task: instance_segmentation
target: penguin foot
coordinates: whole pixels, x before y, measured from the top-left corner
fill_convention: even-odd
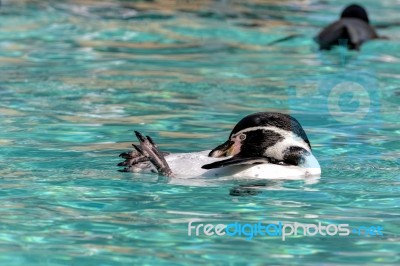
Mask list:
[[[125,152],[120,154],[119,157],[121,157],[126,160],[125,161],[118,163],[117,166],[125,166],[125,168],[117,171],[124,172],[135,172],[135,168],[139,169],[148,168],[151,166],[147,164],[151,162],[148,157],[147,157],[140,152],[139,153],[136,149],[134,150],[130,152]],[[165,152],[158,152],[164,157],[170,154],[171,153]],[[156,149],[158,148],[154,145]]]
[[[145,162],[150,161],[152,165],[156,168],[157,172],[161,175],[169,177],[172,176],[172,172],[169,166],[164,157],[169,154],[167,153],[160,152],[158,148],[153,141],[149,136],[144,137],[140,132],[136,131],[135,130],[135,134],[139,141],[139,145],[131,144],[137,152],[132,151],[131,153],[124,153],[120,154],[120,157],[127,159],[117,165],[122,166],[127,166],[129,167],[124,169],[128,170],[131,167],[138,164]]]

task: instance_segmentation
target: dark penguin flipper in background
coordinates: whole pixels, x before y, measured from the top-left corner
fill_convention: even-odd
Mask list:
[[[347,42],[350,38],[348,31],[346,27],[343,22],[343,21],[340,20],[331,24],[318,34],[314,39],[320,46],[320,50],[329,50],[335,45],[339,45],[339,40],[347,40]]]
[[[320,46],[320,50],[328,50],[335,46],[340,45],[344,45],[351,49],[359,50],[360,46],[365,42],[372,39],[377,39],[379,37],[372,26],[363,21],[358,19],[345,18],[331,24],[319,33],[314,39]]]
[[[207,170],[217,168],[235,165],[249,165],[256,164],[269,163],[270,161],[268,158],[264,157],[244,157],[234,156],[234,157],[224,160],[219,161],[209,164],[203,165],[202,168]]]

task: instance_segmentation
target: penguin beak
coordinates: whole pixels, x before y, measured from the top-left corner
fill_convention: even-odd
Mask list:
[[[237,149],[236,148],[237,144],[233,141],[229,140],[224,143],[220,145],[211,151],[208,156],[211,157],[216,157],[214,158],[223,157],[232,156],[238,153]]]

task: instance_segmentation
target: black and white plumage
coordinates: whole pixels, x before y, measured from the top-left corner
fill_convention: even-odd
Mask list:
[[[297,120],[288,115],[277,113],[270,113],[262,112],[247,116],[240,121],[233,129],[227,141],[210,152],[209,156],[214,157],[229,156],[233,156],[232,158],[214,163],[214,167],[208,166],[202,166],[206,169],[214,168],[223,163],[225,167],[229,161],[241,161],[244,165],[248,161],[258,160],[260,161],[264,160],[292,165],[297,165],[301,164],[302,157],[311,153],[311,145],[303,129]]]
[[[355,4],[353,4],[346,7],[341,14],[341,18],[324,28],[314,39],[320,46],[320,50],[328,50],[337,45],[344,45],[351,49],[359,50],[361,45],[365,42],[370,40],[379,38],[373,26],[369,24],[369,19],[366,11],[363,7]]]
[[[170,176],[174,178],[200,178],[209,177],[248,178],[277,179],[282,178],[300,178],[313,175],[320,175],[321,169],[311,150],[311,145],[304,130],[296,119],[286,114],[267,112],[261,112],[247,116],[238,122],[233,129],[227,141],[210,151],[171,154],[160,152],[150,137],[144,137],[139,132],[135,132],[140,144],[134,146],[136,151],[120,154],[126,160],[118,165],[125,167],[123,171],[130,172],[157,172],[161,175]]]

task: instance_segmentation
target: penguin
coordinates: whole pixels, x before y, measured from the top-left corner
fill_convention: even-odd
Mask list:
[[[143,136],[140,132],[134,131],[140,144],[133,144],[134,151],[122,153],[119,155],[126,160],[117,165],[124,167],[123,172],[153,172],[163,176],[174,178],[205,178],[222,176],[236,178],[240,177],[254,179],[294,178],[320,175],[321,171],[319,163],[312,153],[311,144],[305,132],[298,121],[290,115],[272,112],[261,112],[247,115],[235,125],[226,141],[211,150],[187,153],[168,153],[160,151],[150,136]]]
[[[362,44],[370,40],[380,38],[374,28],[370,23],[367,12],[362,6],[355,4],[351,4],[342,11],[340,19],[325,27],[314,39],[319,45],[320,50],[328,50],[337,45],[346,45],[347,48],[351,50],[359,50]]]

